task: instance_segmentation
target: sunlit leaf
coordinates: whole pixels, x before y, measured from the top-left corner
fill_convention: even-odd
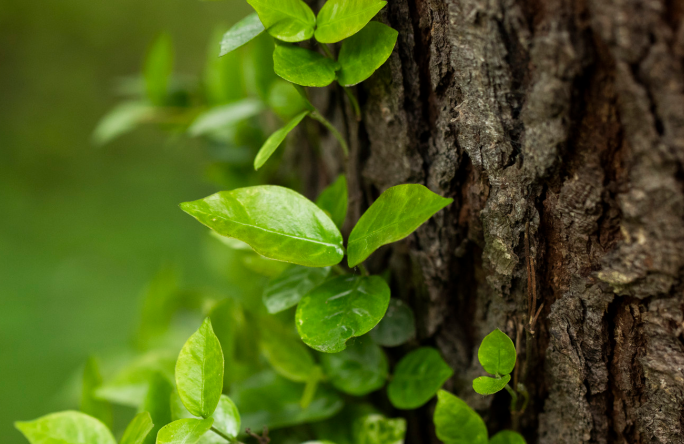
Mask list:
[[[290,132],[309,114],[309,111],[304,111],[295,117],[283,127],[274,132],[266,141],[259,151],[254,161],[254,167],[256,171],[264,165],[264,164],[282,143]]]
[[[362,29],[387,3],[386,1],[376,0],[328,0],[318,13],[317,20],[317,28],[315,32],[315,39],[322,43],[335,43],[354,35]]]
[[[462,400],[448,392],[441,390],[437,394],[438,400],[434,415],[434,421],[437,437],[445,444],[487,444],[488,440],[488,434],[486,426],[480,416],[474,411]]]
[[[407,304],[398,299],[392,298],[390,302],[385,316],[381,321],[369,334],[374,341],[380,345],[386,347],[395,347],[403,344],[415,337],[415,319],[413,311]]]
[[[277,75],[286,80],[301,86],[316,87],[323,87],[332,83],[336,77],[336,71],[339,67],[339,64],[333,60],[328,58],[317,52],[293,45],[281,43],[277,44],[273,55],[274,63],[274,69]]]
[[[120,444],[143,444],[146,438],[154,428],[154,425],[151,416],[149,412],[142,412],[137,414],[129,424],[126,429],[121,440]]]
[[[345,87],[355,85],[367,79],[380,67],[385,63],[392,53],[398,36],[397,31],[379,22],[370,22],[366,27],[356,34],[343,42],[338,58],[341,68],[338,74],[338,82]]]
[[[473,388],[478,394],[485,395],[491,395],[496,393],[504,389],[506,385],[510,381],[511,377],[510,375],[504,375],[503,377],[497,378],[493,378],[485,376],[479,377],[473,380]]]
[[[101,386],[103,381],[100,372],[98,362],[94,357],[90,357],[86,363],[83,374],[83,380],[81,398],[81,405],[80,410],[84,413],[89,415],[99,420],[109,427],[111,427],[113,419],[112,416],[112,409],[110,403],[97,397],[96,390]]]
[[[210,417],[206,419],[181,419],[173,422],[163,427],[158,433],[156,442],[159,444],[196,444],[204,434],[209,431],[212,426],[214,419]]]
[[[272,259],[313,267],[323,267],[337,264],[342,260],[344,253],[341,234],[329,217],[312,202],[296,192],[283,187],[266,185],[238,189],[218,193],[201,200],[181,204],[181,208],[207,226],[224,236],[236,238],[247,243],[259,254]]]
[[[392,187],[385,191],[362,216],[350,234],[348,245],[348,266],[353,267],[364,261],[367,257],[379,247],[405,238],[437,212],[452,202],[453,199],[444,198],[432,192],[422,185],[414,184],[406,184]]]
[[[276,1],[268,0],[246,0],[257,12],[263,24],[270,35],[280,40],[288,42],[297,42],[309,39],[313,36],[316,22],[316,18],[313,12],[309,6],[301,0],[280,0]]]
[[[72,411],[66,411],[48,415],[29,422],[16,422],[15,426],[27,439],[32,444],[88,444],[92,443],[103,444],[117,444],[108,428],[98,420],[83,413]]]
[[[406,431],[406,420],[402,418],[389,419],[382,415],[378,414],[371,414],[358,419],[354,422],[354,440],[355,444],[403,444]]]
[[[478,350],[478,358],[483,368],[489,373],[493,375],[506,375],[511,373],[515,367],[516,359],[516,349],[511,339],[504,333],[500,330],[496,329],[484,338]]]
[[[310,351],[297,337],[290,336],[288,333],[267,327],[262,330],[260,345],[260,349],[275,371],[282,376],[290,380],[297,382],[307,382],[315,370],[316,364]]]
[[[227,395],[221,395],[218,406],[212,415],[214,419],[213,427],[217,429],[225,435],[235,438],[240,433],[241,427],[241,421],[239,412],[234,402]]]
[[[339,353],[328,353],[321,355],[321,363],[330,382],[342,392],[356,396],[362,396],[381,388],[387,380],[389,367],[387,359],[382,349],[368,338],[363,337],[350,343],[346,349]]]
[[[329,186],[320,193],[316,201],[317,205],[328,214],[336,225],[341,228],[346,218],[348,206],[348,192],[346,176],[342,174]]]
[[[489,444],[526,444],[525,440],[519,433],[509,430],[505,430],[500,432],[495,435],[490,439]]]
[[[244,45],[262,33],[265,29],[257,13],[253,13],[238,22],[225,33],[221,42],[220,56],[223,56]]]
[[[191,136],[199,136],[209,134],[215,131],[220,130],[257,115],[263,111],[264,107],[263,103],[259,100],[251,98],[247,98],[230,104],[217,107],[210,109],[197,117],[188,130]]]
[[[314,268],[295,265],[291,266],[278,276],[270,280],[264,291],[263,297],[263,301],[269,313],[274,314],[285,310],[295,306],[305,294],[323,282],[330,272],[330,267],[326,267]]]
[[[345,349],[347,340],[353,337],[360,336],[371,330],[382,318],[386,312],[390,297],[390,290],[385,281],[377,276],[366,277],[354,276],[341,276],[330,280],[320,285],[303,297],[298,306],[296,314],[296,325],[300,335],[305,343],[316,350],[328,353],[336,353]]]
[[[437,350],[430,347],[422,347],[406,355],[395,367],[393,377],[388,387],[388,396],[392,404],[398,409],[415,409],[427,403],[453,374],[453,370],[446,364]]]
[[[155,109],[146,102],[133,101],[120,104],[113,109],[101,119],[93,133],[93,142],[97,145],[103,145],[115,139],[120,136],[133,130],[138,126],[143,123],[150,120],[154,115]]]
[[[162,34],[155,40],[148,53],[143,71],[148,99],[155,105],[162,106],[166,104],[168,96],[168,90],[170,77],[172,73],[174,58],[173,46],[171,38],[168,34]]]
[[[171,395],[173,391],[173,384],[160,374],[155,374],[150,380],[149,388],[142,406],[139,411],[146,411],[150,414],[153,425],[153,429],[146,437],[143,442],[146,444],[154,444],[158,433],[160,429],[172,421],[171,404]]]

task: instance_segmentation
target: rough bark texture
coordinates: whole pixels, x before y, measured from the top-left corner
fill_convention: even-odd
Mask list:
[[[421,183],[456,201],[406,240],[377,252],[370,261],[371,270],[392,269],[394,295],[409,301],[419,318],[419,342],[438,346],[457,374],[446,386],[483,414],[491,433],[513,426],[506,392],[486,398],[473,393],[470,380],[484,373],[476,360],[476,345],[497,326],[520,341],[519,379],[530,393],[530,403],[518,423],[529,443],[684,443],[684,125],[684,1],[675,0],[391,0],[380,18],[400,31],[399,42],[388,64],[358,89],[364,118],[357,124],[348,108],[335,108],[329,96],[314,97],[340,128],[345,128],[353,146],[349,169],[352,223],[389,186],[409,182]],[[437,442],[430,425],[431,404],[410,417],[409,443]],[[530,295],[534,291],[543,307],[533,335],[519,333],[529,322]],[[341,170],[343,163],[333,157],[325,159],[329,178]]]

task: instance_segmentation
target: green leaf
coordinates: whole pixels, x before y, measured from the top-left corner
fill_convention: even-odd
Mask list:
[[[281,79],[277,79],[271,86],[269,92],[267,101],[270,108],[283,120],[289,120],[304,111],[309,109],[308,103],[301,96],[292,83],[285,81]]]
[[[322,267],[335,265],[342,260],[344,253],[341,234],[329,217],[304,196],[284,187],[266,185],[238,189],[218,193],[201,200],[181,204],[181,208],[207,226],[224,236],[236,238],[249,244],[257,253],[272,259],[313,267]]]
[[[262,167],[275,151],[282,143],[286,137],[309,113],[308,110],[301,113],[295,117],[283,127],[274,132],[266,141],[259,151],[254,161],[254,168],[257,170]]]
[[[339,67],[339,64],[333,60],[326,57],[317,52],[289,44],[277,44],[273,56],[275,73],[282,78],[298,85],[312,87],[324,87],[332,83],[336,77],[336,71]]]
[[[493,378],[485,376],[479,377],[473,380],[473,388],[478,394],[485,395],[491,395],[496,393],[500,391],[505,388],[506,384],[510,381],[511,377],[510,375],[505,375],[500,378]]]
[[[137,414],[129,424],[126,429],[121,440],[120,444],[143,444],[146,438],[154,428],[154,425],[151,416],[149,412],[142,412]]]
[[[444,198],[432,192],[422,185],[414,184],[407,184],[392,187],[385,191],[362,216],[350,234],[348,245],[348,259],[349,267],[353,267],[364,261],[367,257],[379,247],[405,238],[437,212],[452,202],[453,199]]]
[[[178,270],[171,266],[163,266],[156,274],[145,289],[143,305],[137,333],[135,340],[139,348],[144,350],[160,345],[160,341],[168,331],[174,316],[180,305],[179,274]]]
[[[145,102],[132,101],[119,104],[101,119],[93,133],[93,142],[99,146],[105,145],[120,136],[133,130],[139,125],[151,119],[154,115],[156,109]]]
[[[204,434],[210,430],[214,421],[213,417],[201,420],[199,419],[181,419],[168,424],[159,431],[156,442],[159,444],[196,444]]]
[[[316,201],[317,206],[329,214],[331,218],[338,228],[342,227],[346,218],[348,207],[348,192],[346,176],[343,174],[338,176],[335,181],[321,192]]]
[[[308,348],[304,346],[298,338],[291,336],[286,332],[267,328],[262,329],[261,334],[260,349],[275,371],[282,376],[290,380],[297,382],[307,382],[315,370],[316,364]]]
[[[478,358],[483,368],[489,373],[493,375],[506,375],[511,373],[515,367],[516,359],[516,349],[511,339],[504,333],[500,330],[496,329],[484,338],[478,351]]]
[[[152,45],[148,53],[143,70],[147,96],[151,103],[158,106],[163,106],[167,103],[169,81],[173,69],[174,53],[171,38],[168,34],[161,34]]]
[[[434,415],[434,420],[437,437],[445,444],[487,444],[488,440],[488,434],[487,429],[481,417],[463,401],[457,397],[441,389],[437,394],[438,400]]]
[[[113,419],[112,416],[112,409],[110,403],[97,397],[95,392],[102,384],[102,378],[97,361],[94,357],[90,357],[86,363],[83,375],[83,382],[81,398],[81,405],[80,409],[82,412],[98,419],[111,428]]]
[[[296,325],[301,337],[306,344],[319,351],[329,353],[336,353],[345,349],[345,344],[348,339],[365,334],[373,328],[382,318],[386,312],[390,297],[390,289],[384,280],[377,276],[366,277],[354,276],[341,276],[330,280],[313,289],[299,303],[296,314]]]
[[[388,376],[389,366],[387,359],[382,349],[371,340],[364,337],[350,343],[346,349],[339,353],[325,354],[321,355],[321,363],[328,378],[333,385],[342,392],[356,396],[363,396],[381,388],[385,383]]]
[[[210,319],[206,318],[199,330],[190,337],[181,350],[176,366],[176,383],[179,396],[189,412],[198,417],[209,417],[217,407],[223,389],[224,359],[219,341],[213,331]]]
[[[32,444],[117,444],[108,428],[98,420],[80,412],[72,411],[49,414],[30,422],[16,422],[15,426],[27,439]]]
[[[527,444],[523,436],[516,432],[508,430],[505,430],[500,432],[495,435],[490,439],[489,444]]]
[[[278,276],[270,280],[263,293],[263,302],[270,314],[275,314],[295,306],[305,294],[323,282],[330,272],[330,267],[313,268],[296,265],[291,266]]]
[[[146,444],[154,444],[158,433],[160,429],[172,421],[171,402],[171,395],[173,391],[173,385],[162,374],[158,373],[151,377],[148,391],[140,411],[146,411],[150,414],[153,425],[153,429],[146,437],[143,442]]]
[[[355,420],[354,429],[355,444],[403,444],[406,431],[406,420],[402,418],[389,419],[382,415],[378,414],[371,414]]]
[[[390,302],[385,316],[380,322],[369,334],[374,341],[380,345],[386,347],[395,347],[403,344],[415,337],[415,319],[413,311],[407,304],[398,299],[392,298]]]
[[[396,408],[409,410],[417,408],[428,402],[448,379],[453,375],[453,371],[442,358],[436,349],[429,347],[421,347],[405,356],[395,367],[393,377],[388,387],[388,394],[390,401]]]
[[[221,48],[219,56],[223,56],[231,52],[247,43],[262,33],[265,29],[257,13],[252,13],[238,22],[225,33],[221,42]]]
[[[371,22],[358,33],[343,42],[338,59],[341,69],[338,75],[338,82],[345,87],[355,85],[367,79],[379,68],[385,63],[392,53],[399,33],[390,27],[378,22]]]
[[[237,407],[233,401],[226,395],[221,395],[221,396],[218,406],[212,416],[214,419],[213,427],[217,429],[226,435],[235,438],[240,433],[241,425],[240,415]]]
[[[259,15],[261,21],[271,36],[282,41],[291,42],[297,42],[309,39],[313,36],[316,22],[316,18],[313,12],[309,6],[301,0],[279,0],[275,2],[271,0],[246,0],[256,11]]]
[[[353,35],[360,31],[387,3],[386,1],[374,0],[328,0],[318,13],[317,20],[318,25],[315,34],[315,39],[322,43],[336,43]]]
[[[233,125],[241,121],[255,116],[262,112],[264,108],[263,102],[259,100],[251,98],[247,98],[237,102],[213,108],[199,115],[188,129],[189,134],[194,137],[206,135]]]
[[[203,75],[202,81],[203,91],[208,105],[213,106],[221,105],[231,103],[244,98],[246,94],[245,81],[243,74],[244,58],[244,53],[234,52],[222,57],[217,57],[216,52],[216,47],[220,46],[224,36],[223,27],[214,28],[208,47],[208,55]]]

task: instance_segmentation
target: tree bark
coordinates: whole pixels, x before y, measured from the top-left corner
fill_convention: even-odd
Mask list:
[[[397,356],[419,343],[437,346],[456,374],[446,386],[482,414],[491,432],[518,426],[529,443],[684,443],[684,115],[684,1],[675,0],[391,0],[379,18],[399,31],[399,41],[389,62],[357,90],[364,114],[358,123],[341,92],[313,97],[339,128],[345,128],[352,147],[347,169],[350,187],[350,227],[381,192],[398,183],[420,183],[456,201],[404,241],[382,249],[370,259],[371,272],[391,268],[393,295],[409,302],[416,312],[419,331],[417,343],[407,345]],[[530,393],[530,402],[521,418],[511,418],[507,392],[484,398],[472,392],[471,379],[483,374],[475,353],[482,337],[499,327],[519,343],[518,378]],[[410,415],[408,443],[437,442],[430,422],[434,403]],[[323,133],[325,160],[317,184],[323,186],[346,167],[334,153],[335,141]],[[530,313],[535,297],[542,308],[536,325],[530,329]]]

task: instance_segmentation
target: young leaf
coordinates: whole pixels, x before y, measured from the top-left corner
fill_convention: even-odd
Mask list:
[[[221,57],[244,45],[262,33],[265,29],[257,13],[252,13],[238,22],[225,33],[221,42],[220,58]]]
[[[256,171],[264,165],[264,164],[282,143],[286,137],[309,113],[309,111],[304,111],[295,117],[283,127],[274,132],[266,141],[259,151],[254,161],[254,167]]]
[[[388,374],[389,367],[387,359],[382,349],[368,338],[360,338],[349,345],[346,349],[339,353],[321,355],[321,362],[326,374],[333,385],[342,392],[356,396],[363,396],[381,388],[385,384]]]
[[[318,87],[324,87],[332,83],[336,77],[336,71],[339,67],[339,64],[333,60],[326,57],[317,52],[289,44],[277,44],[273,54],[274,64],[274,69],[277,75],[286,80],[301,86]]]
[[[521,435],[516,432],[508,430],[505,430],[500,432],[495,435],[490,439],[489,444],[526,444],[525,439]]]
[[[430,347],[421,347],[405,356],[395,368],[393,377],[388,387],[388,394],[390,401],[396,408],[408,410],[417,408],[428,402],[448,379],[453,375],[453,370],[446,364],[437,350]]]
[[[356,276],[341,276],[330,280],[313,289],[300,301],[296,313],[296,326],[303,341],[311,347],[319,351],[329,353],[336,353],[345,349],[347,340],[353,337],[361,336],[371,330],[382,318],[386,312],[390,297],[390,289],[384,280],[377,276],[366,277]]]
[[[225,435],[236,438],[240,431],[241,423],[240,415],[238,409],[233,401],[227,395],[221,395],[219,403],[215,411],[212,416],[214,420],[213,427],[217,429]]]
[[[380,345],[386,347],[395,347],[403,344],[415,337],[415,319],[413,311],[407,304],[398,299],[392,298],[390,301],[387,312],[382,320],[369,334],[374,341]]]
[[[210,319],[206,318],[199,330],[190,337],[181,350],[176,366],[176,383],[179,396],[189,412],[198,417],[208,417],[213,413],[217,406],[222,392],[224,368],[224,359],[219,341],[213,331]]]
[[[255,116],[262,112],[264,108],[263,103],[259,100],[251,98],[247,98],[237,102],[213,108],[199,115],[190,126],[188,130],[189,134],[194,137],[205,135],[231,126],[241,121]]]
[[[336,43],[353,35],[360,31],[387,3],[386,1],[374,0],[328,0],[318,13],[317,20],[318,25],[315,34],[316,40],[322,43]]]
[[[196,444],[204,434],[209,431],[212,426],[214,419],[210,417],[202,420],[198,419],[181,419],[173,422],[163,427],[159,432],[157,436],[157,444]]]
[[[117,444],[108,428],[98,420],[80,412],[72,411],[66,411],[48,415],[29,422],[16,422],[15,426],[27,439],[32,444],[83,444],[87,443],[108,444]]]
[[[452,202],[453,199],[444,198],[432,192],[422,185],[414,184],[407,184],[392,187],[385,191],[362,216],[350,234],[348,245],[348,261],[349,267],[353,267],[364,261],[369,255],[379,247],[405,238],[437,212]]]
[[[280,0],[276,1],[268,0],[246,0],[256,11],[265,27],[270,35],[279,40],[287,42],[297,42],[309,39],[313,36],[316,22],[316,18],[313,12],[308,5],[301,0]]]
[[[350,86],[358,84],[367,79],[379,68],[385,63],[392,53],[399,33],[390,27],[378,22],[370,22],[358,33],[343,42],[338,58],[341,68],[338,77],[339,83],[344,86]]]
[[[263,293],[263,302],[270,314],[275,314],[295,306],[305,294],[323,282],[330,272],[330,267],[313,268],[295,265],[285,270],[284,272],[275,278],[270,280]]]
[[[406,431],[406,420],[402,418],[389,419],[379,414],[370,414],[356,420],[353,427],[354,443],[357,444],[403,444]]]
[[[146,438],[154,428],[154,425],[151,416],[149,412],[142,412],[137,414],[129,424],[126,429],[121,440],[120,444],[143,444]]]
[[[90,357],[86,363],[83,375],[83,384],[81,398],[81,406],[80,410],[84,413],[96,418],[103,422],[107,426],[111,427],[112,423],[112,409],[110,403],[96,397],[96,391],[102,384],[102,379],[97,361],[94,357]]]
[[[92,138],[94,143],[99,146],[105,145],[120,136],[133,130],[139,125],[150,119],[154,115],[155,111],[154,107],[145,102],[131,101],[118,105],[102,118],[94,130]]]
[[[153,44],[146,58],[144,69],[144,76],[147,94],[148,98],[152,104],[159,106],[165,105],[167,100],[169,80],[173,69],[173,62],[174,56],[171,38],[168,34],[161,34]]]
[[[506,375],[511,373],[515,367],[516,359],[516,349],[511,339],[504,333],[500,330],[496,329],[484,338],[478,351],[478,358],[483,368],[489,373],[493,375]]]
[[[256,186],[218,193],[201,200],[181,204],[181,208],[207,226],[224,236],[236,238],[247,243],[258,253],[268,258],[311,267],[323,267],[335,265],[342,260],[344,253],[341,234],[329,217],[312,202],[301,195],[287,188],[276,186]]]
[[[301,342],[298,338],[289,336],[286,332],[276,331],[269,328],[264,328],[261,335],[260,348],[262,352],[276,372],[287,379],[297,382],[307,382],[315,370],[316,364],[309,350]]]
[[[441,390],[437,394],[438,400],[434,415],[434,420],[437,437],[445,444],[487,444],[488,440],[488,434],[487,429],[481,417],[474,411],[462,400],[448,392]]]
[[[491,395],[496,393],[504,389],[506,385],[510,381],[511,377],[510,375],[505,375],[500,378],[493,378],[485,376],[479,377],[473,380],[473,388],[478,394],[485,395]]]
[[[140,410],[149,412],[153,425],[153,430],[144,439],[144,444],[154,444],[158,433],[160,429],[172,421],[171,404],[171,395],[173,391],[173,385],[162,375],[158,373],[152,376],[150,380],[149,388],[142,406]]]
[[[316,201],[317,206],[329,214],[331,218],[338,228],[341,228],[346,218],[348,206],[348,192],[346,176],[342,174],[329,186],[321,192]]]

